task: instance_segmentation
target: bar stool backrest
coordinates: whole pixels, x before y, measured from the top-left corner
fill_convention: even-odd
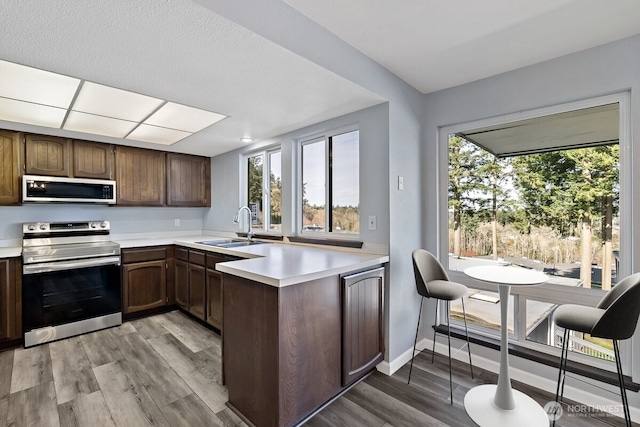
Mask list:
[[[634,334],[640,313],[640,273],[636,273],[627,277],[614,286],[601,300],[597,307],[606,310],[590,332],[592,336],[610,339],[621,340],[628,339]]]
[[[429,252],[423,249],[415,249],[412,253],[414,272],[417,291],[421,296],[428,298],[437,296],[430,294],[428,283],[435,280],[449,281],[449,278],[445,270],[436,257]]]

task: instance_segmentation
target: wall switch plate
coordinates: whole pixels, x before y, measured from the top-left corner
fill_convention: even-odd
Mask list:
[[[402,176],[398,176],[398,189],[399,191],[403,191],[404,189],[404,177]]]
[[[176,227],[180,227],[180,219],[174,219],[174,226]]]
[[[376,216],[372,216],[369,216],[368,223],[368,229],[371,230],[376,230],[377,228],[377,220]]]

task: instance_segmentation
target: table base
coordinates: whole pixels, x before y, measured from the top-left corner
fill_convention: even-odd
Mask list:
[[[535,400],[523,393],[513,389],[513,395],[515,403],[515,408],[511,410],[504,410],[495,405],[493,401],[497,386],[495,385],[482,385],[473,388],[466,393],[464,400],[464,406],[467,413],[477,425],[490,427],[515,426],[519,427],[536,426],[548,427],[549,423],[549,419],[547,414],[544,410]]]

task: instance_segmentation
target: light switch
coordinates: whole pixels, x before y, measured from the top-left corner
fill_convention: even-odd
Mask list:
[[[404,187],[404,180],[403,176],[398,176],[398,189],[399,191],[403,191]]]

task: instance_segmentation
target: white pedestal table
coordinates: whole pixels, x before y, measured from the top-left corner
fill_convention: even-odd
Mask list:
[[[509,370],[508,349],[508,328],[507,324],[508,304],[511,286],[528,286],[537,285],[547,281],[548,277],[541,272],[518,267],[490,265],[470,267],[464,270],[465,274],[476,279],[497,284],[499,289],[501,321],[501,334],[500,365],[498,381],[497,385],[482,385],[474,387],[465,395],[464,404],[466,411],[474,422],[483,427],[504,427],[549,426],[549,418],[543,408],[533,399],[520,391],[512,389]]]

